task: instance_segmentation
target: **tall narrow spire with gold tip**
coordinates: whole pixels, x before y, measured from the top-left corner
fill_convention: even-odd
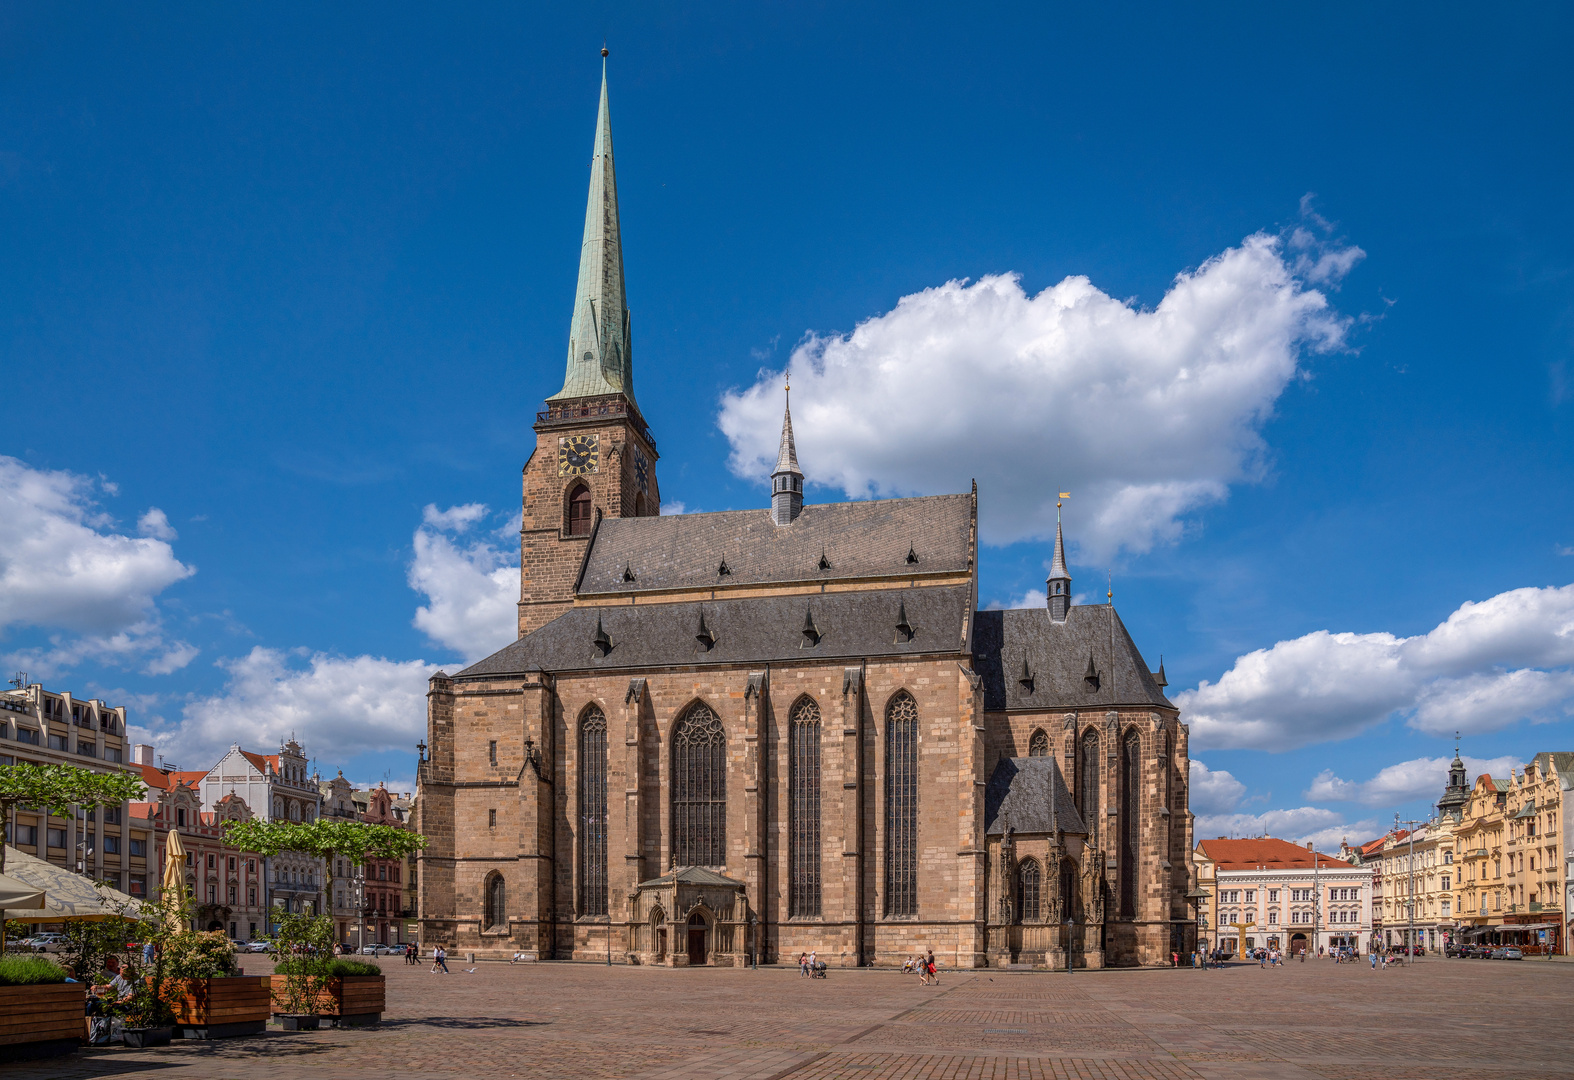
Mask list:
[[[797,459],[790,412],[790,381],[785,390],[784,419],[780,439],[778,461],[772,475],[772,515],[774,524],[779,526],[791,524],[802,510],[803,500],[804,477]]]
[[[561,390],[547,401],[620,394],[634,405],[630,317],[626,301],[606,70],[607,49],[602,48],[603,70],[581,256],[571,326],[565,381]]]
[[[1062,622],[1066,620],[1071,602],[1071,577],[1066,565],[1061,520],[1061,501],[1057,501],[1057,528],[1050,573],[1047,582],[1048,606],[1053,622]],[[1060,493],[1060,500],[1070,497],[1068,493]]]

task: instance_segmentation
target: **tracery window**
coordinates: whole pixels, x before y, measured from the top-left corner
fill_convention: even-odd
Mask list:
[[[1029,757],[1044,757],[1049,755],[1049,738],[1047,733],[1043,728],[1034,729],[1030,737],[1028,752]]]
[[[673,852],[676,865],[725,866],[725,733],[719,718],[711,708],[703,703],[694,703],[677,724],[673,739],[673,775],[672,798]]]
[[[885,866],[886,888],[885,911],[890,916],[917,915],[917,888],[918,714],[915,699],[905,690],[897,693],[887,706],[886,729],[886,827]]]
[[[1120,911],[1123,916],[1134,917],[1136,913],[1140,834],[1140,795],[1141,773],[1140,736],[1134,731],[1130,731],[1122,741],[1121,760],[1122,773],[1120,819]]]
[[[588,535],[591,530],[593,507],[591,493],[586,485],[578,484],[571,493],[568,502],[568,531],[570,535]]]
[[[1077,790],[1078,810],[1089,833],[1088,842],[1097,848],[1099,841],[1098,821],[1099,817],[1100,742],[1098,733],[1091,729],[1082,736],[1080,758],[1080,774]]]
[[[592,705],[581,718],[579,744],[580,914],[592,916],[606,915],[608,910],[607,821],[608,794],[607,785],[608,754],[606,718],[598,707]]]
[[[1021,922],[1036,922],[1041,920],[1041,876],[1039,864],[1035,859],[1028,858],[1019,863],[1018,882],[1019,899],[1018,911]]]
[[[486,907],[487,928],[498,929],[506,927],[507,920],[506,897],[506,886],[502,874],[494,873],[487,885]]]
[[[819,707],[812,698],[803,697],[793,707],[790,714],[789,754],[789,793],[790,869],[789,912],[792,917],[818,917],[821,913],[821,716]]]

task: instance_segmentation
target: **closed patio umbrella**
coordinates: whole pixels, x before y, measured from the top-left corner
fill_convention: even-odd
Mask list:
[[[184,902],[186,898],[185,867],[186,852],[179,833],[172,829],[168,833],[162,882],[163,895],[177,897],[182,901],[181,908],[169,912],[170,927],[171,931],[181,929],[184,913]]]

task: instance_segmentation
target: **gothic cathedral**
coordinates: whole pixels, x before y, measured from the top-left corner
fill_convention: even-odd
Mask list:
[[[656,443],[636,401],[605,70],[563,387],[536,416],[537,447],[523,469],[519,639],[489,658],[429,683],[428,758],[420,764],[417,827],[430,841],[420,860],[421,941],[464,952],[666,965],[732,965],[783,960],[812,949],[833,966],[897,965],[924,947],[949,967],[1157,965],[1191,948],[1187,730],[1111,605],[1074,605],[1058,524],[1044,608],[977,611],[977,493],[808,505],[787,408],[768,507],[661,517]]]

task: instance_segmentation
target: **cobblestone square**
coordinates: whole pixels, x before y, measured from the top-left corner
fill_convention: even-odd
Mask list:
[[[148,1050],[85,1049],[72,1058],[7,1067],[7,1078],[31,1080],[140,1076],[170,1080],[324,1077],[638,1078],[642,1080],[830,1080],[834,1078],[984,1080],[1191,1078],[1325,1078],[1329,1080],[1478,1080],[1482,1075],[1527,1080],[1574,1076],[1574,963],[1432,960],[1386,972],[1316,960],[1267,971],[1248,964],[1211,972],[1139,969],[1084,973],[943,972],[938,987],[886,970],[832,970],[826,980],[806,980],[794,969],[678,969],[570,964],[453,964],[448,977],[386,960],[389,1010],[380,1029],[285,1033]],[[250,959],[251,973],[268,970]]]

